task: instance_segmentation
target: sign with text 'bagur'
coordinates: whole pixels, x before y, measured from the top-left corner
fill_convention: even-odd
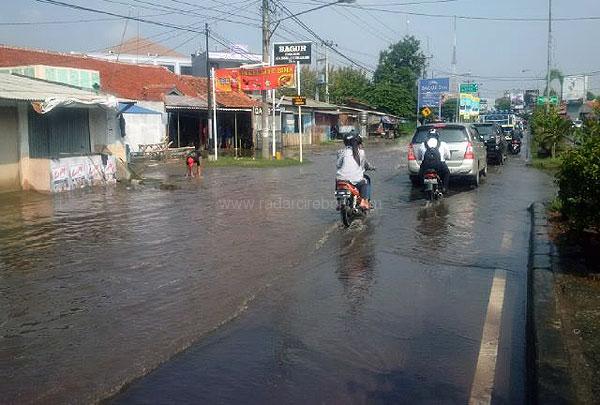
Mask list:
[[[311,64],[312,60],[312,50],[311,52],[312,42],[295,42],[293,43],[275,43],[273,52],[274,58],[274,64],[278,65],[283,64],[290,64],[298,62],[301,64]]]
[[[420,110],[423,107],[432,107],[439,108],[441,101],[442,94],[449,92],[450,82],[449,78],[437,78],[435,79],[425,79],[419,80],[418,106]]]

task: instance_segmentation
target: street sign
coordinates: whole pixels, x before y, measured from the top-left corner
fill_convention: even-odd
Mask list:
[[[466,84],[460,84],[460,93],[477,93],[478,91],[478,84],[476,83],[468,83]]]
[[[430,108],[428,107],[424,107],[421,111],[422,116],[426,118],[430,116],[432,112]]]
[[[294,64],[297,62],[310,65],[312,61],[311,42],[296,42],[292,43],[275,43],[273,52],[274,58],[274,64],[278,65],[283,64]]]
[[[541,96],[537,97],[537,105],[544,105],[549,103],[550,104],[558,105],[559,103],[558,97],[556,96],[552,96],[548,98],[549,97],[544,96]]]
[[[418,95],[418,107],[428,107],[439,108],[443,94],[449,92],[449,78],[436,78],[432,79],[425,79],[419,80],[418,87],[419,90]]]
[[[305,106],[306,104],[306,97],[300,96],[293,96],[292,99],[292,104],[295,106]]]

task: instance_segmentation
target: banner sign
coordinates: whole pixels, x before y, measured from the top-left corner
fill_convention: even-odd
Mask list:
[[[480,98],[470,93],[460,93],[460,115],[466,118],[474,117],[478,116],[480,111]]]
[[[305,106],[306,104],[306,97],[300,96],[296,96],[292,97],[292,104],[295,106]]]
[[[419,110],[423,107],[434,107],[439,108],[441,101],[442,94],[449,92],[450,84],[449,78],[438,78],[436,79],[425,79],[419,80],[418,106]]]
[[[274,64],[278,65],[285,64],[295,64],[297,61],[301,64],[311,64],[312,60],[311,58],[312,54],[311,50],[312,42],[299,42],[295,43],[274,43]]]
[[[568,76],[564,77],[563,89],[563,93],[562,98],[567,101],[584,100],[586,96],[587,82],[587,76]]]
[[[280,88],[295,88],[295,75],[296,65],[290,64],[288,65],[268,66],[249,69],[219,69],[215,70],[216,81],[215,86],[217,91],[221,92],[242,91],[255,91],[270,90]]]

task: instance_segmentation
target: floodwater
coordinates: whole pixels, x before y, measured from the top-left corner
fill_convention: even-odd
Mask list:
[[[364,222],[344,230],[332,205],[332,169],[335,151],[326,149],[310,155],[311,165],[278,169],[227,168],[208,170],[203,181],[183,179],[177,171],[160,175],[175,188],[167,191],[153,184],[130,189],[120,187],[50,196],[23,193],[0,196],[4,214],[0,220],[0,402],[93,402],[107,397],[142,375],[110,401],[118,403],[313,403],[416,402],[467,403],[474,377],[492,281],[498,268],[506,272],[506,288],[493,396],[498,403],[523,402],[525,387],[524,359],[527,249],[529,234],[528,204],[547,198],[554,192],[551,179],[514,158],[505,167],[494,167],[478,190],[459,184],[447,199],[427,207],[419,192],[411,190],[405,171],[405,153],[398,147],[380,147],[366,151],[379,170],[372,176],[378,209]]]

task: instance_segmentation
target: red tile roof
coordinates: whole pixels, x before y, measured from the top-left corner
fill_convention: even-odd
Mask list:
[[[224,107],[249,108],[260,105],[260,103],[250,98],[244,93],[232,92],[228,93],[222,92],[217,92],[217,103]],[[205,78],[183,75],[181,77],[184,82],[195,90],[200,97],[206,98],[207,92],[207,86],[208,80]]]
[[[107,61],[88,57],[83,55],[77,55],[12,47],[0,45],[0,67],[31,65],[45,65],[95,70],[100,72],[101,90],[119,97],[138,100],[157,101],[163,101],[165,95],[176,89],[181,94],[194,97],[205,97],[207,78],[198,78],[190,76],[180,76],[173,73],[164,67],[149,65],[137,65]],[[257,104],[244,93],[217,93],[217,103],[223,107],[238,108],[248,108]]]

